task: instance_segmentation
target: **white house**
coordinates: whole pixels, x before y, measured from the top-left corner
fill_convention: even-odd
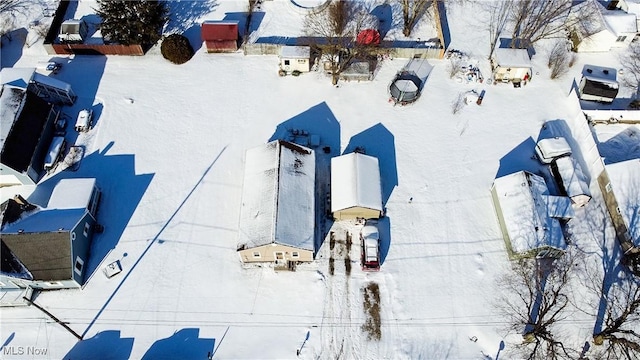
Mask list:
[[[297,262],[311,262],[314,256],[315,222],[315,155],[313,150],[297,144],[280,140],[276,140],[246,151],[244,181],[239,226],[238,253],[243,262],[273,262],[278,266],[285,266]]]
[[[609,51],[613,48],[625,47],[629,45],[638,32],[637,15],[618,9],[610,10],[606,8],[599,2],[595,0],[589,0],[574,6],[569,17],[571,22],[575,22],[575,17],[579,17],[584,20],[577,22],[575,27],[571,30],[571,39],[573,43],[574,50],[578,52],[605,52]]]
[[[287,73],[290,73],[295,71],[304,72],[309,72],[311,68],[311,54],[309,46],[282,46],[281,49],[279,59],[280,63],[279,65],[281,70]]]
[[[335,220],[354,219],[378,219],[382,214],[382,208],[381,181],[378,158],[355,152],[331,158],[331,210]]]
[[[495,179],[491,190],[493,202],[496,213],[510,260],[525,257],[558,258],[562,256],[567,246],[561,226],[561,221],[566,222],[575,215],[569,198],[549,195],[547,187],[542,177],[523,171],[521,171]]]

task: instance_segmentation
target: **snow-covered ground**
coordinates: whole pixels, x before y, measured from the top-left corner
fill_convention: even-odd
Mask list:
[[[209,352],[222,359],[294,359],[299,348],[301,358],[473,359],[500,356],[501,340],[509,344],[522,338],[505,330],[507,322],[494,305],[500,290],[496,279],[510,267],[489,190],[495,177],[519,170],[538,170],[532,149],[545,120],[565,120],[572,130],[584,121],[576,98],[569,91],[584,62],[617,67],[615,54],[580,55],[575,66],[562,79],[550,80],[543,49],[535,56],[533,81],[521,88],[483,83],[460,83],[448,77],[447,60],[428,60],[434,66],[417,103],[403,107],[389,104],[388,84],[409,59],[385,59],[372,82],[340,82],[336,88],[323,73],[315,72],[295,77],[278,77],[276,57],[235,54],[207,54],[201,47],[186,65],[171,65],[156,47],[143,57],[95,56],[52,57],[64,65],[57,78],[70,83],[79,97],[74,106],[63,109],[73,119],[80,109],[92,107],[96,126],[86,134],[68,133],[69,140],[87,147],[78,171],[58,171],[44,179],[28,199],[44,206],[57,180],[70,177],[96,177],[104,194],[98,220],[106,229],[96,237],[88,269],[96,271],[82,290],[43,292],[34,300],[86,339],[81,342],[33,306],[1,309],[0,342],[4,349],[47,349],[46,355],[1,355],[5,358],[126,359],[205,358]],[[358,225],[348,223],[334,224],[335,247],[325,240],[314,263],[298,267],[297,272],[276,272],[270,267],[243,267],[236,253],[245,150],[281,137],[292,127],[320,135],[322,147],[329,146],[337,153],[349,152],[359,146],[379,158],[386,214],[382,228],[388,242],[383,248],[381,272],[363,273],[358,266],[359,246],[348,246],[347,232],[357,239]],[[447,11],[452,47],[471,55],[488,78],[486,28],[475,5],[461,6],[455,2]],[[271,36],[297,34],[302,15],[285,1],[265,1],[262,33]],[[365,304],[370,298],[374,282],[378,286],[380,313],[380,339],[367,338]],[[230,12],[243,11],[244,1],[217,1],[196,19],[220,19]],[[470,104],[453,116],[451,106],[461,92],[486,91],[482,105]],[[14,66],[32,66],[49,58],[40,45],[24,49]],[[572,326],[572,340],[579,345],[590,339],[594,323],[588,319]],[[102,274],[103,266],[120,259],[124,272],[109,279]],[[429,38],[433,28],[422,22],[413,36]],[[80,1],[78,11],[89,14],[94,2]],[[330,275],[330,259],[353,259],[351,272],[344,261],[337,261]],[[591,241],[591,234],[578,232],[575,241]],[[3,196],[13,196],[14,188],[1,188]],[[599,194],[598,183],[592,178],[591,193]],[[582,211],[578,220],[589,221],[588,212]],[[596,195],[590,207],[603,200]],[[611,230],[607,241],[615,245]],[[628,126],[614,132],[630,131]]]

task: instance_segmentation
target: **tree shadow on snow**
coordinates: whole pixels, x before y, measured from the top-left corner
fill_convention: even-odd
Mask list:
[[[165,26],[163,33],[171,34],[172,33],[182,33],[196,24],[199,24],[202,17],[213,12],[215,8],[219,5],[217,0],[191,0],[189,1],[171,1],[165,2],[169,11],[169,20]]]
[[[207,359],[211,358],[216,339],[199,338],[199,328],[185,328],[177,331],[170,337],[156,341],[143,356],[141,360],[164,359],[181,359],[186,360]]]
[[[379,162],[382,192],[382,198],[383,206],[385,206],[394,189],[398,184],[398,179],[396,157],[395,140],[393,135],[383,124],[379,123],[375,125],[351,137],[351,138],[343,153],[346,154],[353,152],[357,149],[362,151],[366,154],[377,158]]]
[[[61,178],[96,178],[97,185],[102,192],[96,221],[104,226],[104,232],[94,234],[91,244],[90,255],[87,265],[85,278],[87,283],[102,261],[117,244],[137,207],[153,178],[154,174],[135,174],[135,155],[110,155],[106,154],[113,144],[112,142],[100,152],[95,152],[83,158],[77,172],[61,171],[39,183],[35,190],[27,200],[45,207],[54,188]]]
[[[315,246],[316,252],[321,246],[332,225],[330,206],[326,200],[330,194],[330,163],[332,157],[340,155],[340,125],[327,103],[323,102],[279,124],[268,141],[283,140],[297,143],[304,146],[311,147],[315,151],[316,165],[316,175],[315,179],[316,189],[316,223]],[[311,144],[311,139],[317,135],[320,145]]]
[[[121,332],[118,330],[106,330],[98,333],[91,338],[77,342],[73,348],[62,358],[68,360],[83,359],[88,360],[97,359],[124,360],[129,359],[133,348],[134,338],[121,338]]]
[[[263,12],[253,12],[250,14],[247,12],[227,12],[222,20],[229,21],[238,21],[238,28],[239,34],[245,41],[250,34],[258,29],[264,17],[265,13]]]
[[[385,39],[384,38],[394,25],[393,22],[393,10],[390,4],[386,3],[377,5],[370,13],[370,14],[375,16],[378,20],[378,30],[381,39]]]
[[[22,28],[11,31],[0,37],[1,46],[0,55],[0,69],[2,68],[13,67],[22,56],[28,33],[27,29]]]

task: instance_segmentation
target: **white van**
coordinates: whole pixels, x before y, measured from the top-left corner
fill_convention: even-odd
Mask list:
[[[538,141],[535,147],[535,151],[539,160],[544,164],[549,164],[555,159],[566,156],[571,155],[571,149],[568,143],[565,138],[561,137],[553,137],[555,138],[542,139]]]
[[[76,132],[81,132],[88,131],[90,128],[92,124],[92,110],[84,109],[79,112],[75,127]]]
[[[66,145],[66,141],[64,137],[60,136],[55,136],[52,140],[51,144],[46,155],[44,163],[44,170],[48,171],[54,168],[56,164],[60,159],[64,152]]]

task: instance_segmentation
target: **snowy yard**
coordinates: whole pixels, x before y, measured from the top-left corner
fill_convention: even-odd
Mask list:
[[[67,140],[84,149],[84,156],[74,171],[60,169],[43,180],[28,200],[45,205],[56,182],[62,178],[95,177],[103,192],[98,220],[106,230],[95,238],[88,268],[94,273],[83,289],[43,292],[34,300],[86,339],[81,342],[35,307],[1,308],[0,342],[5,350],[31,347],[48,350],[46,356],[1,356],[5,358],[69,358],[76,359],[205,358],[209,352],[221,359],[292,359],[303,344],[299,358],[426,359],[460,359],[499,358],[502,343],[521,342],[520,333],[506,332],[507,322],[494,304],[502,290],[496,281],[511,268],[489,192],[495,177],[521,170],[540,171],[533,149],[544,122],[563,119],[570,129],[581,128],[584,118],[570,87],[586,62],[617,66],[613,55],[581,55],[566,76],[551,81],[543,50],[533,59],[534,76],[527,86],[458,82],[448,76],[448,60],[428,60],[433,67],[418,101],[408,106],[394,106],[389,101],[388,84],[409,59],[385,59],[372,82],[340,82],[336,88],[321,71],[279,78],[276,56],[245,56],[241,53],[208,55],[203,46],[185,65],[175,66],[164,59],[156,46],[144,57],[94,56],[50,57],[38,45],[24,49],[14,66],[30,66],[52,58],[64,64],[56,78],[70,83],[79,97],[75,105],[62,109],[72,120],[84,107],[93,109],[94,127],[86,133],[67,132]],[[299,266],[296,272],[274,271],[271,267],[243,266],[236,252],[246,149],[289,136],[288,129],[301,129],[320,136],[319,154],[328,145],[332,156],[351,152],[358,146],[379,159],[388,243],[383,244],[380,272],[361,272],[357,224],[333,223],[337,242],[325,238],[314,263]],[[453,47],[478,59],[485,77],[489,74],[488,47],[481,19],[473,19],[474,9],[453,4],[447,13]],[[638,126],[596,125],[602,157],[616,161],[640,158]],[[595,236],[602,235],[608,247],[617,246],[613,232],[596,214],[603,204],[597,181],[591,180],[592,203],[577,215],[574,242],[589,248]],[[302,16],[281,1],[264,2],[263,34],[284,36]],[[595,320],[584,315],[574,322],[570,337],[573,345],[590,341]],[[452,105],[460,93],[471,90],[486,91],[482,105],[471,104],[452,115]],[[218,1],[207,19],[222,19],[225,13],[242,10],[244,2]],[[105,265],[120,259],[124,272],[108,279],[102,272]],[[430,37],[432,29],[421,23],[415,36]],[[88,12],[93,2],[81,0],[78,9]],[[1,188],[3,198],[14,196],[11,188]],[[371,308],[379,305],[379,320]]]

